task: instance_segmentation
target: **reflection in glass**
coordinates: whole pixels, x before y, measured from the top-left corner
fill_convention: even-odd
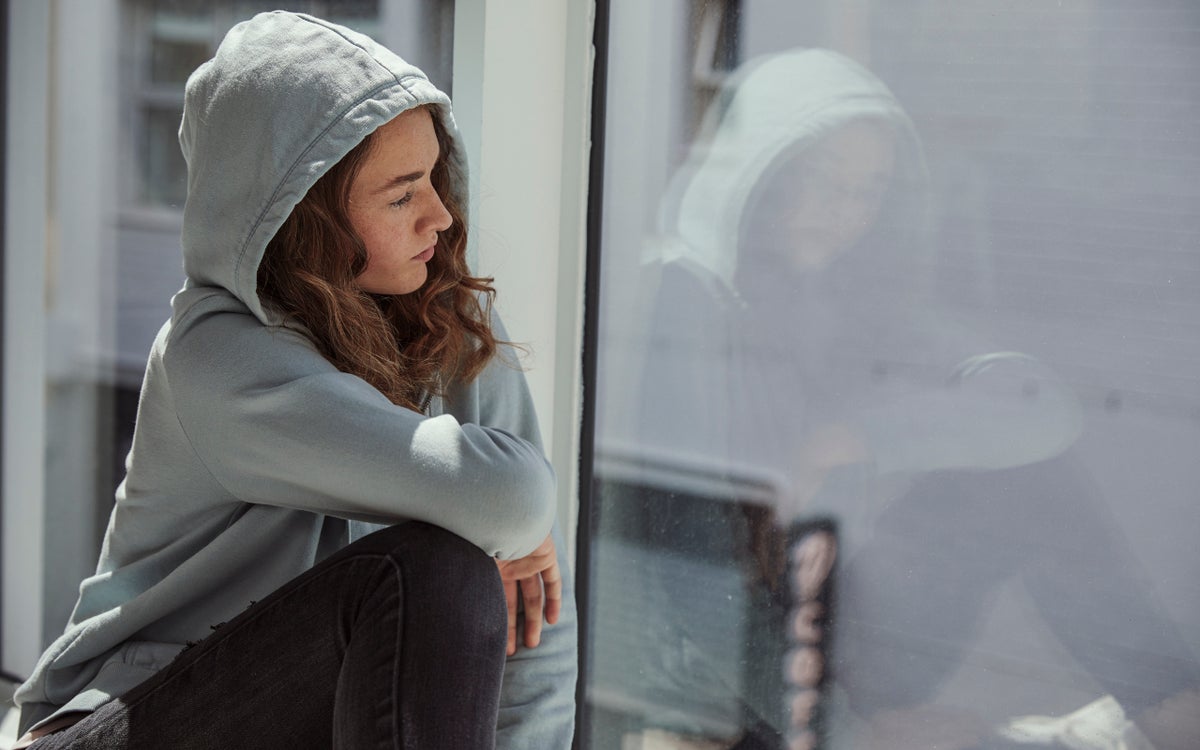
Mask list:
[[[820,48],[778,49],[748,59],[727,78],[658,200],[640,257],[606,253],[607,332],[602,353],[592,540],[592,676],[589,688],[593,746],[660,747],[1047,747],[1085,734],[1101,746],[1191,747],[1200,741],[1200,663],[1178,613],[1167,608],[1113,504],[1144,503],[1161,529],[1174,523],[1161,498],[1113,497],[1095,474],[1111,462],[1161,490],[1164,484],[1139,454],[1108,449],[1103,439],[1139,423],[1096,427],[1095,383],[1080,379],[1067,339],[1046,347],[1041,320],[1063,325],[1070,312],[1045,303],[1032,319],[987,307],[951,283],[964,269],[943,244],[967,223],[980,257],[968,269],[993,302],[1027,284],[1021,268],[1050,229],[1032,221],[1013,231],[999,221],[1032,187],[1057,178],[984,152],[974,155],[1011,182],[953,163],[958,142],[935,127],[932,146],[879,76],[844,54]],[[820,611],[780,582],[800,575],[787,567],[812,523],[821,523],[837,551]],[[1022,128],[1031,115],[980,92],[936,91]],[[1087,202],[1095,185],[1071,192],[1056,182],[1041,193],[1058,201],[1047,213]],[[1198,438],[1186,397],[1163,425]],[[821,649],[798,651],[793,638],[820,632]],[[1086,278],[1086,261],[1067,261],[1063,279]],[[879,28],[906,20],[902,10],[879,10]],[[1104,378],[1125,375],[1118,355],[1100,367]],[[610,186],[606,211],[632,211]],[[1166,466],[1176,481],[1187,481],[1192,462]],[[1186,546],[1173,563],[1195,568],[1195,550]],[[639,177],[610,169],[605,178],[628,186]],[[938,113],[938,99],[926,91],[921,105]],[[989,255],[992,246],[1015,242],[1025,245]],[[1087,322],[1075,322],[1075,333],[1093,337]],[[1177,328],[1196,352],[1196,336]]]

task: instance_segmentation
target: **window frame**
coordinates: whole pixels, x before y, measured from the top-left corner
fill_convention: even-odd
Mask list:
[[[3,328],[3,422],[0,442],[3,450],[0,472],[3,498],[0,585],[3,641],[0,645],[0,670],[13,675],[27,675],[39,651],[42,622],[41,583],[45,568],[42,552],[45,529],[44,504],[45,384],[45,313],[40,295],[45,285],[44,254],[9,252],[20,247],[45,248],[48,180],[49,68],[51,21],[50,4],[25,0],[8,5],[7,68],[5,111],[21,110],[26,116],[6,121],[5,160]],[[16,65],[21,60],[42,60],[42,65]],[[16,175],[21,175],[19,190]]]

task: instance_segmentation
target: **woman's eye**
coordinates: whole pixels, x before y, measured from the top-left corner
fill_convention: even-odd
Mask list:
[[[412,200],[414,192],[410,191],[398,200],[391,203],[391,206],[399,208],[404,206]]]

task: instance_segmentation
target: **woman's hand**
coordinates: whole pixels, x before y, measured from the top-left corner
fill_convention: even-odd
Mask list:
[[[549,535],[541,545],[526,557],[510,560],[496,560],[504,586],[508,613],[507,654],[511,656],[517,652],[517,618],[518,590],[524,603],[525,624],[523,642],[526,647],[533,648],[539,645],[543,623],[556,624],[560,613],[562,598],[562,579],[553,540]]]

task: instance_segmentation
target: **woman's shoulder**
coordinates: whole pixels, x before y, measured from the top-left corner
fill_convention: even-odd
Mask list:
[[[172,300],[172,316],[157,338],[151,356],[151,365],[157,360],[172,380],[190,379],[206,372],[220,375],[222,379],[257,373],[296,377],[330,370],[334,368],[320,353],[303,327],[280,316],[265,321],[258,317],[240,300],[222,288],[196,287],[178,292]]]

